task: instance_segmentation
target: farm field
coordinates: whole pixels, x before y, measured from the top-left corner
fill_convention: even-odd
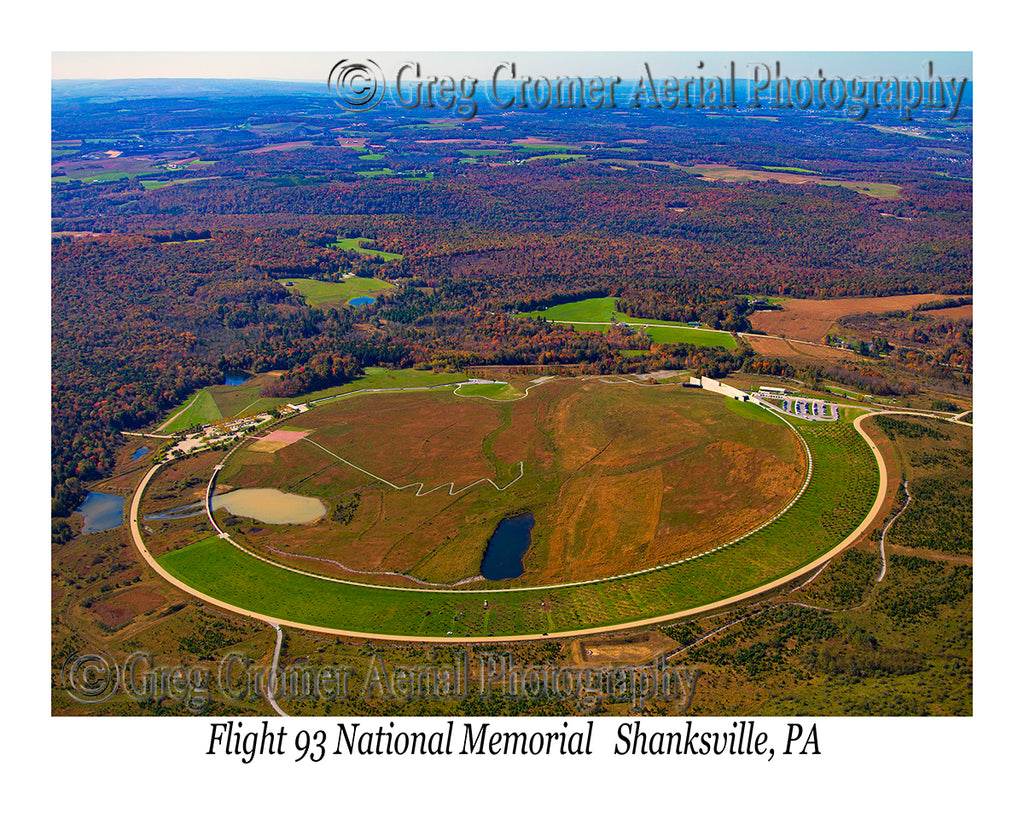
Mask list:
[[[277,283],[291,291],[297,291],[311,307],[326,304],[346,305],[352,299],[362,297],[374,297],[382,291],[393,289],[395,286],[388,282],[372,278],[352,277],[339,282],[328,282],[303,278],[287,278],[277,279]]]
[[[768,357],[778,357],[802,366],[823,361],[853,361],[859,358],[853,351],[817,344],[813,346],[799,343],[786,338],[777,338],[763,337],[748,334],[743,337],[758,354]]]
[[[751,315],[751,323],[754,329],[770,334],[817,342],[822,342],[842,316],[864,313],[881,313],[892,310],[909,310],[921,304],[945,297],[938,294],[913,294],[909,295],[867,298],[857,298],[826,300],[790,299],[780,300],[783,309],[758,312]]]
[[[720,164],[686,166],[683,170],[704,179],[734,182],[755,181],[774,181],[786,184],[817,184],[843,187],[874,198],[893,199],[900,198],[900,187],[894,184],[829,178],[818,175],[812,171],[788,168],[757,170],[748,170]]]
[[[613,321],[644,329],[649,338],[656,343],[687,343],[699,346],[720,347],[733,350],[737,343],[730,333],[691,327],[685,323],[632,317],[616,310],[618,300],[613,297],[603,297],[557,305],[543,310],[534,311],[524,314],[543,318],[549,321],[570,324],[579,332],[607,332]]]

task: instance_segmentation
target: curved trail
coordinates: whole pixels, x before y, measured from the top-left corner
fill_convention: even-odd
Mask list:
[[[466,637],[447,637],[412,635],[400,635],[350,631],[283,620],[221,601],[192,588],[169,573],[156,561],[145,546],[138,524],[138,510],[145,489],[160,464],[149,470],[133,496],[130,514],[131,535],[140,553],[153,570],[173,585],[200,599],[224,609],[272,624],[283,625],[310,631],[354,638],[423,643],[494,643],[574,637],[644,627],[717,610],[745,602],[807,576],[809,572],[820,570],[825,564],[859,539],[872,524],[884,504],[888,475],[880,450],[863,428],[863,421],[875,415],[890,414],[926,414],[883,410],[865,413],[854,420],[853,426],[867,443],[879,468],[879,487],[873,505],[859,526],[832,549],[805,565],[774,581],[709,604],[654,617],[614,625],[539,634]],[[209,498],[216,474],[224,464],[217,464],[206,494],[208,514],[218,536],[225,539],[247,554],[272,565],[278,565],[235,544],[228,534],[218,528],[209,509]],[[494,594],[503,590],[489,590],[441,591],[456,594],[479,593]],[[301,574],[320,577],[300,570],[283,567]],[[406,593],[428,591],[424,589],[405,589]],[[323,578],[334,582],[351,583],[343,580]],[[380,586],[393,591],[394,586]],[[558,585],[579,585],[583,583],[560,584]]]
[[[909,488],[905,478],[902,483],[904,490],[907,495],[907,499],[902,508],[885,525],[881,533],[879,544],[882,565],[880,573],[875,582],[880,583],[885,577],[887,570],[887,562],[885,550],[885,538],[889,529],[906,509],[911,501],[912,498],[909,492]]]
[[[271,625],[276,629],[277,636],[271,671],[267,683],[266,697],[278,716],[290,716],[282,710],[276,701],[277,687],[277,670],[283,638],[283,632],[278,623],[272,621]]]
[[[296,558],[301,558],[319,561],[337,566],[347,572],[355,574],[374,576],[391,576],[405,579],[419,584],[439,588],[448,588],[484,580],[483,576],[468,577],[451,583],[434,583],[420,579],[408,574],[397,572],[383,571],[379,570],[375,571],[357,570],[332,559],[303,554],[286,552],[267,546],[268,551],[281,555]]]

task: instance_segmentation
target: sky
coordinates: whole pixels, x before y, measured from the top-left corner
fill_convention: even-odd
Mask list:
[[[501,51],[375,51],[366,49],[341,51],[191,52],[69,51],[52,54],[52,79],[188,78],[253,79],[324,82],[331,67],[340,59],[374,59],[389,76],[404,62],[419,61],[425,74],[489,78],[499,63],[515,60],[519,74],[638,77],[647,63],[655,76],[723,75],[732,62],[740,79],[749,75],[751,64],[764,63],[775,73],[777,61],[783,76],[817,76],[819,69],[827,76],[927,76],[929,61],[936,76],[973,78],[972,53],[940,51],[728,51],[668,51],[656,48],[645,51],[524,51],[520,48]]]

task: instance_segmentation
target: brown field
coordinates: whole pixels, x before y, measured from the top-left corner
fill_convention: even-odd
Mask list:
[[[821,181],[822,176],[814,174],[805,174],[780,171],[752,170],[742,169],[720,164],[694,165],[684,169],[706,179],[732,181],[776,181],[787,184],[807,184]]]
[[[973,305],[963,305],[963,306],[947,308],[939,310],[927,311],[926,315],[933,317],[937,320],[948,321],[954,321],[962,319],[973,319]]]
[[[277,429],[265,435],[253,442],[250,446],[251,451],[273,453],[300,440],[308,435],[308,431],[297,431]]]
[[[305,147],[309,147],[312,143],[307,140],[301,140],[297,141],[293,141],[277,143],[259,148],[240,152],[241,153],[249,153],[256,154],[277,151],[285,151]]]
[[[781,358],[799,365],[807,364],[824,360],[831,361],[846,361],[859,359],[857,355],[851,351],[820,345],[810,345],[797,343],[783,338],[770,338],[746,335],[746,339],[757,353],[770,358]]]
[[[166,603],[166,597],[154,589],[140,588],[133,588],[93,603],[90,608],[90,612],[95,616],[104,627],[112,629],[120,628],[140,614],[148,614]]]
[[[679,643],[661,631],[647,631],[606,638],[587,638],[573,641],[567,647],[569,660],[574,667],[600,666],[616,663],[627,663],[633,665],[639,665],[647,663],[659,656],[680,647]]]
[[[788,299],[781,302],[783,309],[755,313],[751,318],[752,328],[766,333],[810,341],[821,342],[833,328],[836,320],[843,316],[864,313],[880,313],[891,310],[908,310],[921,304],[945,297],[938,294],[915,294],[874,298],[859,298],[826,300]]]
[[[302,421],[314,429],[305,440],[273,453],[247,446],[231,456],[219,477],[221,487],[264,486],[320,498],[330,510],[322,520],[310,525],[276,526],[237,520],[226,524],[243,544],[258,550],[274,550],[275,559],[309,570],[351,577],[329,559],[359,572],[402,572],[430,582],[450,583],[477,575],[487,541],[502,518],[530,510],[537,520],[521,585],[589,579],[645,568],[695,554],[748,531],[787,503],[802,483],[805,467],[802,450],[787,427],[739,415],[721,397],[680,389],[558,381],[539,386],[519,402],[499,402],[457,397],[448,392],[379,394],[356,397],[312,410]],[[181,502],[194,499],[203,482],[192,482]],[[183,480],[169,476],[157,486],[160,492]],[[377,581],[406,585],[408,581],[378,576]]]

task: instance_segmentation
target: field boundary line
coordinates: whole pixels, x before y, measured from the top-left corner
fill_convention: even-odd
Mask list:
[[[424,497],[446,486],[450,487],[449,495],[454,497],[481,483],[490,483],[498,492],[504,492],[525,475],[523,461],[519,461],[520,475],[515,478],[503,487],[499,487],[494,481],[488,478],[479,479],[457,491],[453,481],[443,483],[427,491],[422,491],[425,486],[424,482],[414,482],[403,486],[399,486],[382,477],[368,471],[329,450],[307,436],[303,440],[316,446],[328,454],[350,467],[359,471],[397,491],[401,491],[418,486],[415,497]]]

